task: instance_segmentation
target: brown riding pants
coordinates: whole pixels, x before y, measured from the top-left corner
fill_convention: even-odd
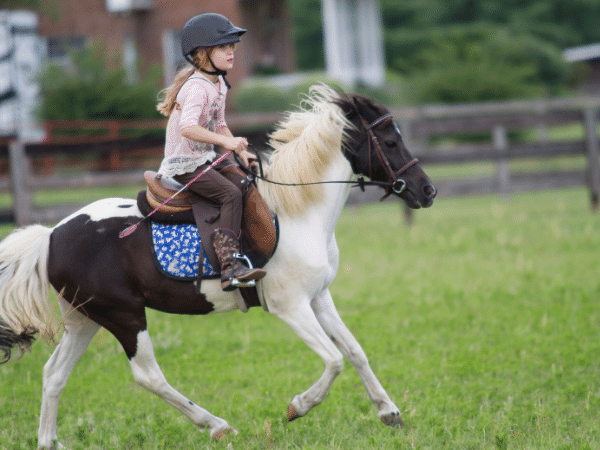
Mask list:
[[[198,195],[221,205],[221,228],[231,230],[239,239],[240,233],[243,201],[241,190],[233,183],[219,173],[219,170],[232,164],[226,160],[215,167],[210,169],[187,188]],[[208,164],[198,167],[194,172],[172,177],[180,183],[186,184],[208,167]]]

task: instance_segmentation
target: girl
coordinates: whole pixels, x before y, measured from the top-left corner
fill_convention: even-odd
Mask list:
[[[171,177],[185,185],[206,168],[216,157],[215,146],[236,152],[247,166],[250,154],[246,149],[248,144],[245,138],[233,136],[226,124],[224,116],[226,94],[229,87],[224,75],[233,67],[235,47],[246,30],[236,27],[224,16],[217,14],[202,14],[188,21],[182,31],[182,53],[193,67],[184,69],[178,73],[172,85],[163,91],[157,108],[164,115],[169,117],[166,133],[165,156],[158,171],[161,175]],[[242,194],[239,188],[220,174],[219,170],[230,163],[226,161],[209,170],[187,188],[193,192],[221,205],[221,222],[223,227],[212,232],[212,241],[221,266],[221,284],[223,290],[228,291],[248,285],[253,280],[261,279],[267,273],[263,270],[246,267],[241,262],[239,238],[241,232]],[[203,267],[201,258],[199,270]]]

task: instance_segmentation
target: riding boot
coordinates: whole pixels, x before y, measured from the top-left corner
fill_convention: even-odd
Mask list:
[[[232,231],[224,229],[216,229],[212,234],[212,240],[217,257],[221,265],[221,286],[224,291],[231,291],[239,287],[245,287],[254,286],[254,280],[262,279],[266,275],[266,271],[258,268],[253,268],[247,257],[241,255],[239,240]],[[246,260],[247,266],[241,262]]]

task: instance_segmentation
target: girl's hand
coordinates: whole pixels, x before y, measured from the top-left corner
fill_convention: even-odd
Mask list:
[[[227,141],[227,145],[222,146],[227,150],[231,150],[238,154],[238,155],[246,167],[250,167],[249,159],[254,158],[254,155],[247,151],[248,143],[246,138],[238,137],[229,137]]]
[[[248,145],[247,139],[240,137],[227,137],[225,141],[223,146],[226,150],[230,150],[241,155],[241,152],[245,151]]]
[[[238,153],[239,156],[242,160],[245,166],[252,169],[252,168],[256,167],[257,168],[259,164],[255,161],[254,160],[251,164],[249,160],[250,159],[255,159],[255,155],[246,150],[241,151],[243,152]]]

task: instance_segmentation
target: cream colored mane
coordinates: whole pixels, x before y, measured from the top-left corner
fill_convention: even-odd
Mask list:
[[[341,150],[345,140],[345,130],[353,125],[345,117],[341,108],[332,102],[340,95],[327,85],[321,84],[310,87],[307,98],[303,100],[298,111],[288,113],[287,118],[280,122],[270,137],[269,145],[274,149],[266,175],[272,181],[283,183],[311,183],[324,181],[324,174],[330,163]],[[280,186],[262,181],[259,186],[261,194],[273,212],[279,215],[295,216],[303,212],[307,207],[323,198],[323,185],[301,186]]]

